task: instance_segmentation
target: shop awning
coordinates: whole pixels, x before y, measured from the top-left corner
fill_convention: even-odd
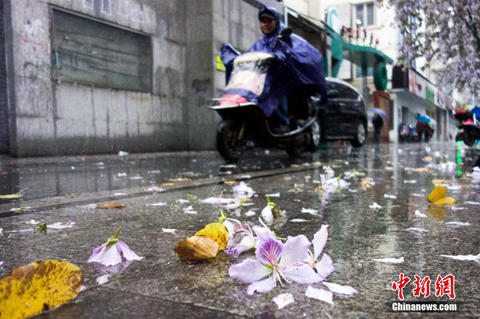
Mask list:
[[[327,27],[326,29],[332,40],[331,47],[332,56],[338,60],[346,59],[355,64],[361,67],[367,67],[374,66],[378,62],[384,62],[390,64],[394,63],[392,59],[378,49],[372,47],[366,46],[357,45],[344,41],[340,35],[330,28]]]

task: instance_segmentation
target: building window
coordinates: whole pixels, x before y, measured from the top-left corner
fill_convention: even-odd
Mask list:
[[[374,6],[373,2],[371,3],[366,3],[355,5],[356,17],[355,25],[364,27],[369,26],[375,25],[375,15]]]
[[[52,76],[54,80],[106,88],[146,92],[152,92],[152,51],[151,38],[146,35],[134,32],[118,27],[81,16],[68,13],[62,10],[52,9],[53,24],[52,49]]]
[[[358,78],[363,77],[362,70],[360,66],[356,65],[355,66],[355,77]],[[368,67],[367,70],[367,77],[373,77],[374,69],[373,67]]]

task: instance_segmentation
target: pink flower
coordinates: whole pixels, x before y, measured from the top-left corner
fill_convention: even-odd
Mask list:
[[[105,266],[113,266],[121,263],[127,261],[140,260],[144,258],[139,256],[132,250],[128,246],[128,245],[118,239],[119,232],[121,231],[121,226],[119,228],[114,236],[109,238],[107,242],[96,248],[92,251],[92,255],[88,259],[87,263],[97,263],[101,264]]]
[[[247,289],[247,294],[251,295],[255,292],[263,293],[271,290],[276,287],[277,282],[281,284],[293,281],[304,284],[310,284],[322,281],[326,278],[321,276],[308,264],[304,262],[308,256],[308,248],[311,244],[304,235],[300,235],[293,237],[288,237],[285,244],[274,238],[272,233],[264,233],[261,237],[256,249],[256,259],[247,259],[240,263],[229,267],[229,274],[231,277],[250,284]]]

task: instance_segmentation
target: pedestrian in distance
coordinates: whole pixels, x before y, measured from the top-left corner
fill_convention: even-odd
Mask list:
[[[381,116],[377,114],[376,113],[372,119],[372,123],[374,128],[374,136],[375,142],[377,145],[380,141],[381,130],[383,126],[383,120]]]

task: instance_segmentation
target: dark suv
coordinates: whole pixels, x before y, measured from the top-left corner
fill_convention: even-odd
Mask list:
[[[322,139],[327,140],[350,140],[352,145],[356,147],[362,146],[365,143],[367,135],[367,117],[365,103],[363,97],[358,90],[348,83],[339,79],[326,77],[328,102],[321,107],[319,116],[321,121],[322,129],[321,128]]]

